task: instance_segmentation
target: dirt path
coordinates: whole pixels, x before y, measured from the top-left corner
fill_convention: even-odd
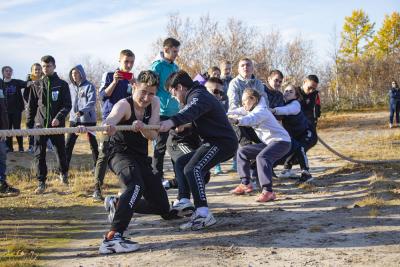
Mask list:
[[[52,203],[68,200],[56,181],[52,182],[51,191],[41,199],[30,194],[34,189],[34,183],[28,187],[24,193],[14,200],[27,203],[20,208],[9,208],[12,198],[0,199],[3,206],[0,210],[0,229],[10,229],[18,225],[21,238],[46,240],[46,231],[52,231],[52,237],[65,237],[70,243],[45,249],[38,262],[50,266],[207,266],[265,266],[269,264],[276,266],[400,266],[400,204],[379,206],[378,211],[373,207],[358,207],[353,204],[370,193],[371,181],[377,174],[371,169],[345,165],[346,163],[335,158],[319,144],[310,153],[311,171],[316,178],[316,187],[297,188],[291,179],[274,179],[274,187],[279,199],[273,203],[259,204],[254,201],[256,195],[237,197],[228,193],[238,182],[236,174],[230,173],[213,176],[207,190],[210,208],[219,223],[207,230],[196,232],[181,232],[177,226],[184,221],[165,221],[157,216],[135,216],[127,232],[130,237],[141,244],[141,249],[134,253],[121,255],[101,256],[97,253],[101,238],[109,226],[104,209],[99,205],[91,203],[88,194],[80,194],[69,204]],[[387,112],[370,112],[340,115],[322,121],[320,135],[328,143],[346,153],[358,157],[398,158],[398,141],[400,129],[386,130]],[[86,141],[82,140],[78,144],[73,159],[73,166],[80,169],[84,163],[89,166],[91,162]],[[9,157],[9,168],[30,168],[32,157],[15,153]],[[383,172],[390,182],[399,182],[400,167],[386,166]],[[169,190],[170,202],[176,198],[176,190]],[[400,190],[390,197],[400,199]],[[230,166],[228,162],[221,167],[227,171]],[[386,150],[381,145],[390,143]],[[389,143],[385,136],[391,137]],[[89,174],[84,179],[93,177]],[[50,153],[50,159],[55,157]]]
[[[312,170],[318,177],[316,187],[309,190],[300,189],[294,186],[291,180],[276,180],[275,188],[281,198],[273,203],[261,204],[254,202],[255,196],[234,197],[228,193],[236,181],[234,174],[226,174],[214,177],[207,189],[210,206],[219,223],[208,230],[199,232],[182,232],[178,230],[178,221],[169,222],[161,220],[158,216],[136,216],[128,231],[129,235],[142,246],[140,251],[124,255],[98,256],[97,251],[103,233],[107,228],[104,211],[99,208],[99,214],[90,218],[86,223],[96,225],[103,225],[104,229],[84,233],[67,247],[45,257],[49,266],[204,266],[261,266],[269,263],[275,266],[400,266],[400,215],[398,207],[380,210],[380,215],[374,218],[368,216],[368,208],[352,208],[355,201],[366,194],[368,174],[361,172],[350,173],[338,170],[338,162],[327,156],[314,156],[310,158],[312,166],[323,166]],[[169,191],[170,199],[174,199],[176,192]],[[230,168],[226,164],[223,169]]]

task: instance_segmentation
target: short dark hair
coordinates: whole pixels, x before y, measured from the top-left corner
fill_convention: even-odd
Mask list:
[[[209,68],[207,72],[208,72],[209,76],[210,74],[211,76],[212,72],[217,71],[221,72],[220,68],[216,66],[213,66]]]
[[[274,69],[275,70],[271,70],[269,73],[268,77],[273,77],[271,76],[280,75],[278,76],[282,79],[284,78],[283,74],[280,70]]]
[[[153,71],[149,70],[145,70],[140,72],[136,80],[137,83],[143,83],[147,85],[148,86],[154,86],[158,87],[159,85],[159,78],[158,74]]]
[[[223,81],[219,78],[215,77],[212,77],[208,79],[207,82],[216,83],[222,85],[223,85]]]
[[[2,69],[2,74],[3,74],[5,70],[9,68],[9,70],[10,68],[12,72],[13,70],[11,66],[3,66]]]
[[[135,57],[135,55],[132,51],[128,49],[123,49],[125,50],[121,50],[120,54],[120,58],[122,56],[132,57]]]
[[[55,60],[53,56],[49,55],[46,55],[41,58],[41,62],[48,63],[46,64],[51,63],[54,65],[55,65]]]
[[[171,37],[170,37],[166,39],[165,39],[163,43],[163,47],[167,47],[169,48],[174,47],[178,47],[180,46],[180,42],[177,40]]]
[[[313,74],[311,75],[309,75],[305,78],[311,81],[313,81],[318,84],[319,82],[319,80],[317,76]]]
[[[180,70],[180,71],[172,73],[168,78],[165,84],[165,90],[166,88],[169,92],[169,88],[176,88],[178,84],[180,84],[185,87],[187,88],[191,88],[192,87],[194,82],[193,81],[187,72]]]

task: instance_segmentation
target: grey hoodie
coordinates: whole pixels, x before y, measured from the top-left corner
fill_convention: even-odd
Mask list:
[[[72,103],[72,107],[69,118],[69,121],[73,122],[90,123],[96,123],[96,113],[95,109],[96,101],[96,89],[94,85],[86,79],[86,75],[82,66],[81,65],[77,65],[70,70],[69,74],[69,78],[71,83],[69,85]],[[75,83],[72,78],[72,70],[78,70],[82,78],[80,85]],[[77,111],[81,113],[79,119],[76,115]]]
[[[242,106],[242,99],[243,91],[247,88],[251,88],[259,92],[265,99],[266,106],[269,106],[268,97],[264,89],[264,86],[261,81],[255,78],[247,79],[246,79],[239,75],[237,75],[229,84],[227,94],[229,102],[229,110],[232,110],[238,108]]]

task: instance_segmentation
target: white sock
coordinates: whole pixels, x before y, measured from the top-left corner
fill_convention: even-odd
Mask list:
[[[203,217],[207,217],[209,212],[209,211],[208,207],[199,207],[201,208],[197,208],[196,211],[197,214]]]

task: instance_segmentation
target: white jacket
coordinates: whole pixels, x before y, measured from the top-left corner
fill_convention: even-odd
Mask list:
[[[270,112],[265,102],[264,98],[261,98],[259,103],[257,105],[252,111],[248,112],[242,107],[232,110],[227,113],[229,115],[238,115],[239,126],[246,126],[254,128],[255,131],[260,140],[267,145],[272,142],[279,141],[292,142],[288,133],[279,122],[275,119],[274,115]]]

